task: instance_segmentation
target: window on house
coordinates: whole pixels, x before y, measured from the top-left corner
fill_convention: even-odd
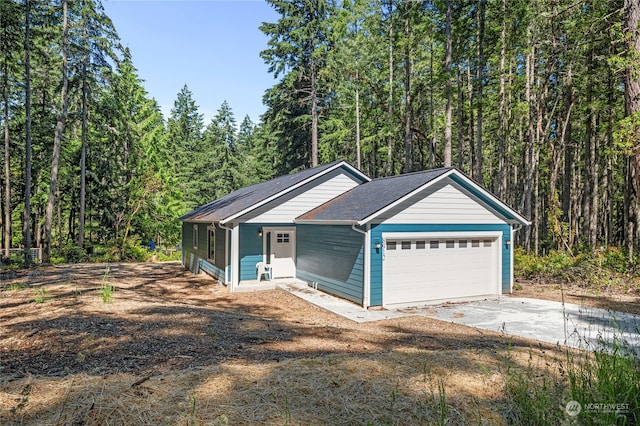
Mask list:
[[[425,249],[426,243],[425,241],[416,241],[416,249]]]
[[[213,228],[209,228],[208,233],[208,259],[215,261],[215,229]]]
[[[446,248],[454,248],[455,246],[455,241],[453,240],[447,240],[446,243]]]
[[[386,244],[387,251],[388,250],[396,250],[396,244],[398,244],[394,241],[388,241]]]
[[[435,240],[437,241],[430,241],[430,249],[438,249],[439,247],[439,241]]]
[[[196,249],[198,248],[198,226],[199,225],[195,224],[193,226],[193,248]]]
[[[483,246],[486,247],[491,247],[492,245],[492,241],[490,240],[484,240],[483,242]]]
[[[459,240],[459,248],[466,248],[467,246],[467,240]]]
[[[480,244],[479,240],[472,240],[472,247],[478,247],[480,246],[479,242]]]
[[[411,248],[411,241],[402,241],[401,246],[403,250],[410,250]]]
[[[288,233],[277,233],[276,238],[277,236],[277,243],[289,243],[290,241],[290,234]]]

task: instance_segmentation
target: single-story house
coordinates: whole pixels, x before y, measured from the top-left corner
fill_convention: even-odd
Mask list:
[[[180,217],[183,223],[183,265],[195,273],[203,269],[235,290],[241,282],[259,279],[257,264],[263,262],[271,266],[273,278],[292,277],[305,281],[317,289],[352,301],[365,307],[404,304],[509,293],[513,285],[513,233],[531,222],[455,168],[449,167],[372,180],[343,160],[243,188]]]

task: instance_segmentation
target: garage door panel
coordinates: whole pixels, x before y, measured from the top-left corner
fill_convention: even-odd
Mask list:
[[[498,244],[496,238],[483,239],[459,238],[426,239],[390,239],[385,242],[383,269],[383,304],[406,303],[480,295],[495,294],[499,291],[498,280]],[[405,249],[401,249],[404,241]],[[411,247],[407,244],[411,240]]]

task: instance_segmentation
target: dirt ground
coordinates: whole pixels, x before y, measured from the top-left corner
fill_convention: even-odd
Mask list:
[[[523,297],[557,301],[598,308],[614,311],[626,312],[640,315],[640,288],[639,284],[629,285],[619,284],[615,285],[594,287],[576,283],[561,283],[551,284],[534,281],[520,280],[515,283],[512,297]]]
[[[0,274],[0,424],[446,424],[513,424],[510,406],[504,395],[504,371],[513,364],[545,370],[548,358],[562,354],[557,347],[416,316],[358,325],[279,290],[233,294],[206,275],[195,276],[176,263],[139,264],[85,264],[43,267]],[[515,296],[555,299],[562,295],[558,288],[522,284]],[[638,296],[606,295],[607,307],[638,313]],[[602,297],[576,293],[575,289],[564,289],[565,300],[602,307]],[[105,284],[115,286],[111,302],[105,304],[100,291]]]

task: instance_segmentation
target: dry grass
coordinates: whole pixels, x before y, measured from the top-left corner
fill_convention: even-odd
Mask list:
[[[238,425],[277,424],[341,425],[358,424],[505,424],[499,409],[503,404],[503,376],[494,360],[477,354],[469,359],[461,361],[459,354],[444,352],[434,354],[423,351],[399,351],[365,356],[341,355],[254,364],[235,362],[147,377],[121,373],[104,376],[92,376],[84,373],[71,375],[64,378],[29,377],[3,382],[0,394],[0,421],[4,424],[88,424],[93,425],[116,424],[138,425],[165,424],[225,424]],[[442,396],[446,401],[445,412],[440,405]],[[441,395],[441,382],[446,395]],[[460,361],[467,365],[461,370]]]
[[[510,407],[504,393],[507,359],[526,367],[533,342],[522,340],[507,341],[501,335],[417,316],[359,325],[334,315],[278,290],[258,293],[230,293],[206,277],[193,277],[177,265],[112,265],[110,282],[116,287],[112,303],[104,304],[99,295],[104,266],[39,269],[1,281],[5,290],[0,293],[0,424],[51,425],[87,424],[92,425],[270,425],[297,424],[311,425],[506,424]],[[47,302],[33,303],[33,289],[46,287]],[[540,347],[555,356],[552,347]],[[546,365],[540,365],[540,374],[546,374]]]

